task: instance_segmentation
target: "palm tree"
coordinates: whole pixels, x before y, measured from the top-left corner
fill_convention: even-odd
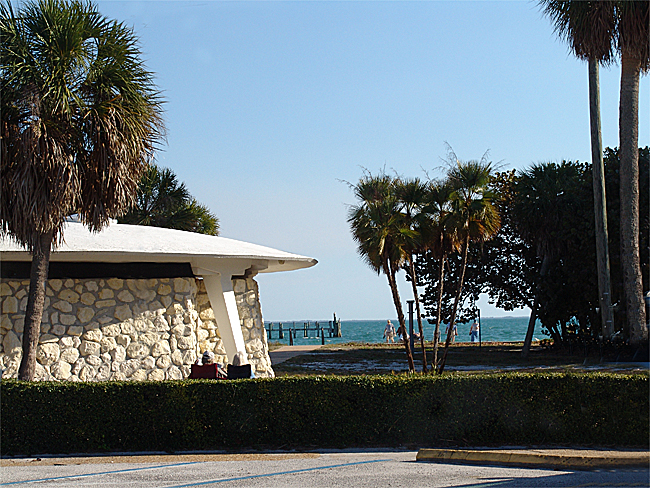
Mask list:
[[[499,214],[492,204],[495,195],[489,190],[488,186],[492,172],[492,164],[487,162],[487,152],[480,161],[461,162],[456,159],[457,163],[449,172],[448,178],[453,190],[451,195],[452,211],[450,218],[462,244],[462,256],[461,271],[449,325],[450,333],[446,336],[445,349],[438,370],[439,375],[443,373],[454,326],[462,292],[469,246],[470,241],[482,242],[492,237],[498,231],[500,224]]]
[[[456,231],[449,223],[449,217],[451,213],[451,199],[452,189],[448,182],[430,182],[427,194],[427,212],[432,218],[432,237],[429,242],[429,251],[439,260],[439,271],[437,295],[437,311],[435,320],[433,368],[437,368],[440,328],[442,317],[442,304],[444,288],[444,273],[447,256],[452,252],[460,250],[460,245]]]
[[[219,235],[219,220],[215,215],[211,213],[207,206],[201,204],[195,199],[193,197],[188,207],[188,211],[191,216],[190,224],[191,224],[189,231],[203,234],[216,236]]]
[[[415,178],[406,180],[400,179],[395,180],[395,192],[401,207],[403,225],[400,231],[406,258],[407,271],[410,277],[416,309],[416,313],[422,354],[423,372],[428,372],[420,302],[417,288],[418,279],[414,263],[414,254],[425,251],[431,239],[433,228],[430,215],[427,211],[427,201],[428,185]]]
[[[388,280],[397,314],[399,323],[402,330],[406,331],[404,315],[395,277],[404,259],[404,250],[398,245],[401,223],[401,215],[399,211],[399,203],[395,195],[393,179],[382,172],[377,177],[367,172],[353,188],[356,198],[360,203],[349,208],[348,222],[351,227],[353,239],[358,243],[358,253],[371,268],[378,273],[383,272]],[[415,370],[409,342],[406,338],[406,334],[402,334],[410,372]]]
[[[168,168],[161,169],[151,163],[147,169],[139,184],[135,205],[123,216],[117,220],[121,223],[154,226],[201,233],[211,235],[218,235],[219,231],[218,219],[204,206],[200,204],[191,196],[184,183],[179,183],[175,174]]]
[[[648,336],[640,262],[639,237],[639,181],[638,136],[639,83],[640,73],[647,73],[650,68],[650,14],[648,1],[621,1],[617,3],[618,21],[618,32],[617,47],[621,57],[621,83],[619,112],[620,180],[621,264],[623,272],[627,319],[630,332],[630,343],[634,345],[647,344]]]
[[[19,371],[19,379],[32,380],[34,376],[50,250],[62,241],[66,216],[76,213],[91,230],[98,231],[132,205],[139,179],[163,134],[161,100],[151,75],[143,65],[135,36],[130,28],[104,17],[89,3],[76,0],[34,0],[23,4],[16,12],[7,0],[0,5],[1,110],[2,114],[0,212],[2,231],[30,250],[33,256],[28,301],[23,334],[23,355]]]
[[[600,109],[599,63],[607,64],[613,61],[616,29],[616,2],[611,1],[541,0],[540,4],[546,14],[550,17],[559,36],[567,42],[577,57],[588,61],[589,69],[589,90],[592,166],[597,257],[598,283],[602,325],[602,336],[608,338],[615,332],[611,299],[610,265],[609,256],[605,185]],[[532,330],[529,331],[532,339]]]
[[[527,357],[529,352],[536,320],[538,314],[540,286],[542,281],[557,258],[561,253],[563,243],[556,238],[556,232],[562,220],[562,213],[570,211],[567,201],[572,183],[580,179],[579,169],[577,165],[565,162],[560,164],[550,163],[538,164],[521,173],[515,183],[515,200],[512,211],[517,228],[524,241],[534,247],[541,263],[527,331],[522,352],[522,357]]]

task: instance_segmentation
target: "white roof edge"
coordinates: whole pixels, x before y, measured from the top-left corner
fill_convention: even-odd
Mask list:
[[[80,223],[68,222],[64,229],[64,243],[51,253],[50,261],[61,262],[185,262],[212,261],[216,264],[223,260],[232,261],[263,261],[266,265],[261,267],[260,272],[272,272],[308,268],[318,263],[316,259],[238,240],[177,230],[146,226],[119,224],[111,224],[99,233],[93,233]],[[31,254],[7,236],[0,238],[0,259],[8,261],[24,261],[31,260]]]

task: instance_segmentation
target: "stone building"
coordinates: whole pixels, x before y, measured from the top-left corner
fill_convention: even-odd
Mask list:
[[[270,362],[257,285],[254,277],[259,273],[295,270],[316,265],[314,259],[236,240],[175,230],[113,223],[100,233],[92,233],[79,222],[69,222],[64,232],[65,243],[52,253],[37,358],[37,378],[41,380],[80,381],[182,379],[189,375],[191,365],[204,350],[214,351],[217,363],[228,364],[238,351],[245,351],[257,377],[272,377],[274,373]],[[29,284],[30,254],[9,239],[0,240],[1,302],[0,334],[0,364],[4,377],[16,377],[22,354],[22,337]]]

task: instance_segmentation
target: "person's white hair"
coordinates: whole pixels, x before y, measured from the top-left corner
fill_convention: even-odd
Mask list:
[[[248,360],[246,355],[244,352],[240,351],[234,355],[232,362],[233,366],[240,366],[248,364]]]

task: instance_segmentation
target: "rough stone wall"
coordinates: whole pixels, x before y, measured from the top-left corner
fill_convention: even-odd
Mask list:
[[[46,296],[37,356],[36,378],[40,380],[92,381],[115,380],[157,380],[186,378],[199,353],[209,348],[219,355],[218,362],[226,362],[225,353],[202,281],[191,278],[124,280],[115,278],[92,280],[48,280],[46,287]],[[22,338],[29,281],[3,280],[0,284],[0,296],[2,300],[2,315],[0,321],[0,364],[4,377],[16,377],[22,354]],[[257,376],[273,376],[263,331],[264,342],[247,348],[251,362],[255,367]],[[242,298],[248,291],[248,281],[257,298],[257,287],[253,280],[243,280],[246,290],[236,295],[238,304],[248,301]],[[260,330],[250,331],[243,332],[250,337],[260,335]],[[239,311],[242,318],[250,312],[250,305]],[[263,328],[257,302],[258,323]]]
[[[253,278],[233,280],[235,293],[242,329],[243,336],[250,363],[254,366],[256,377],[269,376],[273,378],[274,374],[269,357],[268,350],[267,335],[264,326],[261,311],[258,284]]]
[[[234,278],[233,286],[240,319],[240,323],[248,357],[256,377],[274,377],[268,353],[268,347],[266,335],[262,319],[257,282],[251,278]],[[205,287],[202,280],[198,280],[198,288],[196,302],[200,320],[198,326],[197,337],[199,345],[199,354],[207,350],[215,353],[215,362],[226,365],[228,363],[226,352],[218,332],[218,329]]]

